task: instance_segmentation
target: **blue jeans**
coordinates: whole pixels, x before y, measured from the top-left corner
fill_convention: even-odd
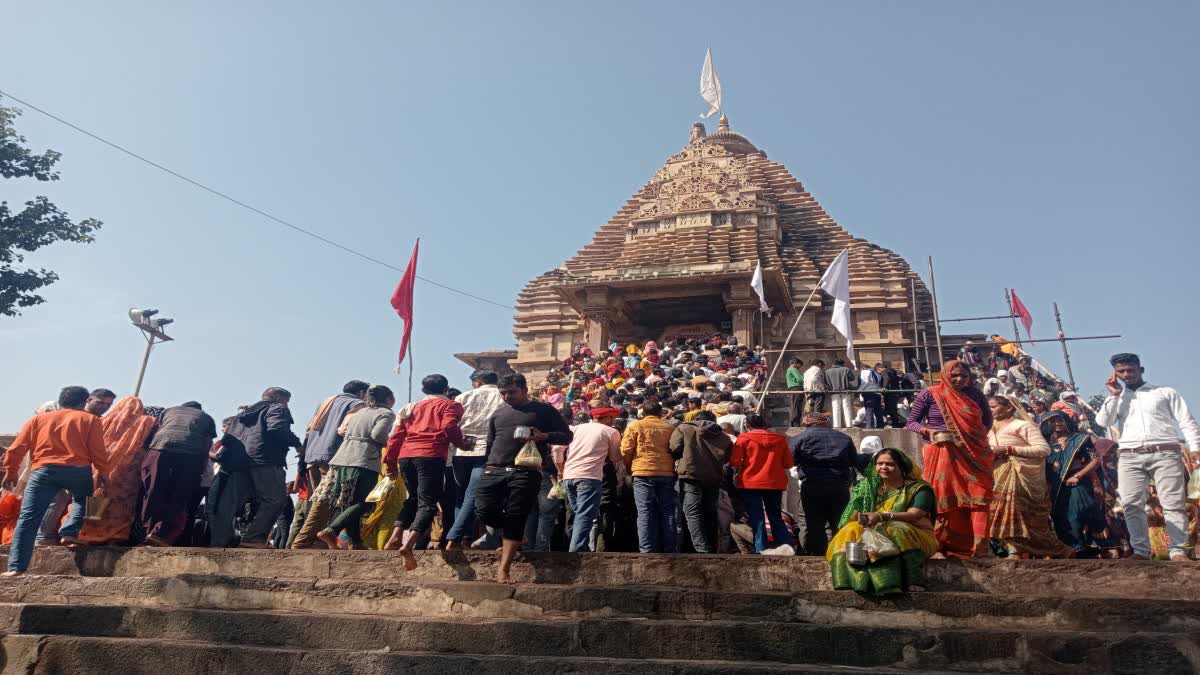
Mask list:
[[[475,535],[477,524],[477,519],[475,511],[475,495],[478,483],[483,471],[482,461],[478,466],[473,467],[470,471],[462,503],[459,505],[453,525],[446,537],[447,541],[460,542],[467,538]],[[455,470],[458,470],[458,458],[455,458]]]
[[[659,552],[674,553],[676,549],[676,507],[675,477],[670,476],[633,477],[634,496],[637,512],[637,526],[640,552],[647,553]]]
[[[791,533],[782,519],[781,508],[782,490],[762,490],[742,489],[740,492],[745,510],[755,537],[755,550],[760,553],[764,550],[793,542]],[[766,524],[769,520],[772,539],[768,539]]]
[[[569,552],[591,552],[590,535],[598,513],[602,494],[602,480],[579,478],[564,481],[568,503],[573,514],[573,522],[569,548]]]
[[[47,509],[54,501],[59,490],[67,490],[71,496],[70,514],[66,522],[58,531],[58,537],[77,537],[83,524],[86,498],[92,495],[93,489],[92,470],[90,466],[71,466],[49,465],[32,472],[27,483],[17,524],[14,531],[8,564],[8,571],[24,572],[30,564],[36,537]]]
[[[521,547],[523,551],[536,552],[548,552],[551,547],[551,540],[554,535],[557,519],[563,508],[563,500],[549,498],[549,493],[552,488],[552,483],[547,475],[543,472],[538,494],[537,509],[531,511],[526,521],[525,538],[529,541]]]

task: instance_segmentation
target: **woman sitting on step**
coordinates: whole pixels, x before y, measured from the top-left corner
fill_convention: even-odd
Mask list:
[[[894,448],[885,448],[874,455],[866,470],[865,478],[852,489],[851,499],[842,515],[839,525],[840,529],[828,547],[826,556],[830,563],[834,589],[881,595],[924,590],[924,561],[938,551],[939,544],[932,530],[937,503],[931,485],[919,479],[919,471],[904,453]],[[869,556],[861,561],[847,561],[847,544],[862,542],[867,528],[886,537],[893,545],[892,554],[872,560]]]

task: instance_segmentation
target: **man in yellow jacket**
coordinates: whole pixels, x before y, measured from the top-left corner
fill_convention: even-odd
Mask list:
[[[661,418],[662,408],[658,402],[647,402],[641,409],[642,418],[629,424],[623,436],[621,448],[623,460],[633,477],[634,498],[637,510],[637,521],[640,552],[665,552],[672,553],[676,551],[676,518],[675,463],[668,445],[675,428]]]

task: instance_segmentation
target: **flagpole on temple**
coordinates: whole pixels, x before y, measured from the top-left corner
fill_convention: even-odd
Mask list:
[[[1058,331],[1058,337],[1063,351],[1065,363],[1072,391],[1076,391],[1076,384],[1074,379],[1072,367],[1066,339],[1061,320],[1061,316],[1057,302],[1053,303],[1055,317]]]

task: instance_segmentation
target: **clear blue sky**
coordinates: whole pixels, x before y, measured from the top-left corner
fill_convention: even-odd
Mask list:
[[[732,125],[792,171],[847,230],[901,253],[923,274],[925,255],[935,256],[944,317],[1002,313],[1004,287],[1015,286],[1034,313],[1037,336],[1053,336],[1050,302],[1059,301],[1072,334],[1123,333],[1126,339],[1072,347],[1083,393],[1100,392],[1110,352],[1129,349],[1143,354],[1150,380],[1177,386],[1200,407],[1200,388],[1179,365],[1191,360],[1199,326],[1193,299],[1200,160],[1197,144],[1200,4],[1079,2],[733,3],[355,3],[352,7],[313,2],[105,3],[8,3],[0,87],[243,200],[402,267],[417,236],[423,237],[422,275],[510,304],[526,280],[571,256],[687,139],[689,126],[705,108],[696,91],[704,49],[712,45]],[[17,123],[33,145],[64,152],[59,184],[0,180],[0,197],[16,204],[43,192],[76,217],[98,217],[106,223],[94,245],[48,247],[28,260],[61,273],[45,305],[0,322],[0,431],[16,430],[32,409],[68,383],[131,392],[144,343],[124,315],[129,306],[153,306],[176,318],[171,342],[152,357],[143,398],[159,405],[198,399],[219,419],[272,384],[292,389],[298,421],[351,377],[390,384],[403,396],[404,380],[392,373],[402,324],[387,305],[399,274],[294,234],[135,161],[29,111]],[[467,371],[451,353],[512,347],[511,312],[419,284],[414,348],[418,373],[442,372],[463,388]],[[1054,368],[1062,365],[1059,347],[1050,343],[1034,352]],[[972,328],[1010,332],[1004,321]]]

